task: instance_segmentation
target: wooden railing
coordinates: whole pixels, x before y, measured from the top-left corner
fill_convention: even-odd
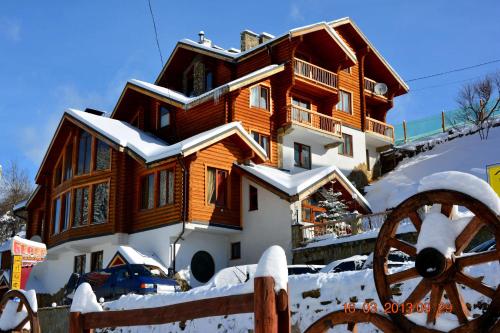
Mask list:
[[[375,86],[377,83],[376,81],[365,77],[364,80],[364,88],[365,90],[375,94]],[[382,96],[386,98],[387,98],[387,93],[378,96]]]
[[[366,131],[378,134],[386,137],[392,139],[390,140],[394,141],[394,128],[393,126],[383,122],[377,120],[372,118],[366,117],[366,121],[365,126]]]
[[[337,88],[337,84],[338,82],[336,73],[330,71],[323,68],[300,59],[295,58],[293,59],[294,69],[294,73],[299,76],[313,81],[320,84],[325,85],[332,88]]]
[[[254,282],[254,292],[247,294],[210,298],[153,308],[146,308],[126,310],[94,312],[87,313],[71,312],[69,320],[69,333],[86,333],[95,328],[123,327],[149,325],[158,325],[207,317],[218,316],[223,316],[242,313],[254,313],[254,333],[289,333],[291,329],[290,322],[290,314],[288,292],[282,289],[277,294],[274,289],[275,283],[273,277],[255,277]]]
[[[297,123],[302,125],[313,129],[322,131],[335,136],[342,137],[341,121],[337,119],[299,106],[293,105],[289,105],[287,108],[287,122],[293,123]]]

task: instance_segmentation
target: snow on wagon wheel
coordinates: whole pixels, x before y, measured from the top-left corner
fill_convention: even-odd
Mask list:
[[[37,305],[32,305],[36,308],[34,309],[25,294],[26,293],[16,290],[9,290],[2,298],[0,302],[0,330],[3,329],[13,332],[26,332],[39,333],[41,332],[37,312]],[[30,296],[35,298],[35,304],[36,302],[36,296],[33,292]]]
[[[484,203],[466,194],[456,191],[439,189],[419,193],[407,199],[391,212],[382,227],[375,245],[374,262],[374,277],[377,290],[384,312],[389,315],[402,330],[410,332],[488,332],[500,315],[500,253],[499,249],[500,233],[500,216]],[[392,267],[388,255],[395,250],[402,251],[415,260],[401,267]],[[492,239],[490,247],[484,251],[478,252],[469,250],[472,241],[477,242],[480,237],[496,239],[496,246]],[[404,234],[410,225],[417,235],[416,239]]]

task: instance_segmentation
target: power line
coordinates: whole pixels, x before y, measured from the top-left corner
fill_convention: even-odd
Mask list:
[[[408,91],[410,92],[408,93],[412,93],[424,90],[430,89],[437,88],[454,84],[461,83],[477,79],[481,78],[483,76],[476,76],[471,78],[455,81],[449,82],[437,85],[430,86],[424,87],[417,89]]]
[[[163,67],[163,59],[159,42],[157,29],[153,12],[151,4],[151,0],[148,0],[148,3],[151,16],[153,24],[155,36],[157,46],[160,57],[161,63]]]
[[[410,82],[420,80],[426,79],[447,74],[461,71],[479,67],[490,64],[498,62],[500,62],[500,58],[495,60],[489,61],[487,62],[474,65],[456,69],[451,70],[439,73],[429,75],[406,80],[406,82]]]

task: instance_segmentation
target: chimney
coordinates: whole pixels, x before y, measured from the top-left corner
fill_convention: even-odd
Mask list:
[[[204,31],[201,31],[198,33],[199,39],[198,43],[207,46],[212,47],[212,41],[205,37],[205,35]]]
[[[262,32],[259,36],[259,43],[261,44],[267,42],[269,40],[273,39],[275,36],[265,32]]]
[[[249,30],[244,30],[241,34],[241,52],[243,52],[256,46],[259,44],[259,35]]]
[[[101,116],[105,114],[105,112],[98,110],[90,108],[86,108],[84,111],[84,112],[92,114],[99,116]]]

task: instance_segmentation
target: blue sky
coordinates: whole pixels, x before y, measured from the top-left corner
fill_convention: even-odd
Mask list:
[[[126,81],[131,78],[153,81],[162,68],[155,42],[147,1],[93,1],[71,2],[63,1],[37,2],[2,0],[0,4],[0,165],[15,159],[34,176],[64,109],[68,107],[82,108],[89,107],[111,111]],[[247,28],[257,32],[280,34],[294,27],[321,21],[350,16],[404,79],[408,79],[485,62],[500,58],[499,25],[500,2],[496,0],[474,1],[339,1],[335,0],[259,1],[184,1],[178,2],[151,0],[155,15],[163,57],[167,58],[178,40],[187,37],[195,40],[199,30],[204,30],[207,37],[222,47],[239,47],[239,32]],[[463,83],[500,68],[500,62],[478,68],[422,81],[409,82],[412,93],[397,99],[388,119],[394,124],[423,117],[454,108],[457,91]]]

